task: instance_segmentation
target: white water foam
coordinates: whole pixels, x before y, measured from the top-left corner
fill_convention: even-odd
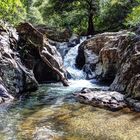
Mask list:
[[[83,71],[82,70],[78,70],[75,66],[75,63],[76,57],[78,54],[78,49],[82,42],[84,42],[86,39],[86,37],[82,37],[80,40],[80,43],[75,46],[76,47],[71,48],[64,58],[64,66],[65,66],[67,70],[70,74],[72,77],[72,79],[85,79],[85,75]]]

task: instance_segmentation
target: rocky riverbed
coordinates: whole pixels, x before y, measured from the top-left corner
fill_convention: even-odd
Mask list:
[[[119,32],[105,33],[96,35],[82,43],[79,47],[79,52],[76,60],[76,64],[78,68],[82,69],[86,72],[87,78],[87,79],[94,78],[98,79],[100,82],[107,83],[110,85],[110,90],[119,92],[123,94],[125,94],[125,98],[129,97],[129,100],[127,100],[128,105],[131,99],[135,99],[132,101],[134,107],[139,100],[140,96],[140,81],[139,77],[140,73],[140,41],[139,35],[134,32],[125,31],[121,31]]]
[[[66,72],[63,66],[63,63],[62,58],[60,54],[56,49],[55,47],[49,44],[49,42],[45,36],[40,32],[31,25],[32,24],[26,23],[20,24],[17,29],[17,30],[7,23],[1,21],[0,24],[0,79],[0,103],[13,99],[20,96],[24,93],[30,91],[36,90],[38,87],[38,83],[41,83],[49,81],[62,81],[64,85],[67,85]]]
[[[108,110],[82,104],[76,101],[71,93],[78,91],[83,87],[83,85],[89,88],[98,88],[97,84],[92,84],[85,80],[79,80],[75,81],[71,81],[70,87],[65,87],[60,83],[50,84],[46,84],[39,86],[39,89],[35,92],[30,93],[30,96],[27,96],[20,101],[17,101],[10,105],[6,107],[6,105],[0,108],[0,136],[1,140],[6,140],[10,139],[19,140],[76,140],[103,140],[107,139],[112,140],[123,140],[125,139],[130,140],[134,139],[139,140],[140,138],[140,114],[132,111],[128,108],[124,108],[121,110],[113,112]]]
[[[113,140],[125,140],[140,139],[140,131],[139,126],[140,122],[138,113],[133,111],[140,111],[140,81],[139,77],[140,71],[139,46],[139,35],[128,31],[124,31],[109,33],[98,34],[88,39],[85,37],[73,37],[67,40],[69,42],[56,42],[59,38],[57,34],[55,42],[47,38],[46,29],[44,26],[42,31],[39,27],[35,27],[29,23],[23,23],[18,26],[17,30],[8,24],[1,21],[0,32],[0,114],[0,138],[3,140],[82,140],[89,140],[98,139],[102,140],[106,139]],[[65,37],[60,37],[62,41]]]
[[[97,79],[99,83],[109,84],[109,91],[100,91],[92,90],[87,93],[83,94],[83,91],[79,91],[76,97],[86,103],[101,107],[108,107],[112,109],[118,108],[122,108],[127,105],[134,107],[136,111],[139,111],[140,80],[139,76],[140,72],[139,68],[140,64],[139,53],[140,42],[139,35],[134,32],[127,31],[123,31],[98,34],[88,39],[85,38],[81,40],[80,38],[69,39],[69,42],[61,42],[52,41],[46,37],[45,26],[42,31],[39,27],[35,28],[34,26],[29,23],[23,23],[18,26],[17,30],[8,24],[1,21],[0,38],[0,46],[1,44],[0,59],[0,102],[10,101],[17,97],[21,96],[23,93],[27,93],[29,91],[36,90],[38,87],[38,83],[40,84],[48,82],[57,82],[61,81],[65,87],[69,85],[68,78],[75,78],[72,76],[80,75],[79,79],[80,78],[93,79]],[[75,66],[75,58],[77,54],[76,65],[81,71],[77,70]],[[78,50],[78,56],[77,53],[77,48]]]

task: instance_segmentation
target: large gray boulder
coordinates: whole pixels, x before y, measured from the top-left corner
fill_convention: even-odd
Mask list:
[[[92,90],[85,88],[83,89],[79,92],[78,93],[74,93],[75,98],[81,103],[87,104],[97,107],[106,108],[112,110],[112,111],[121,109],[125,107],[126,107],[125,101],[124,99],[124,95],[121,94],[117,92],[113,91],[104,91],[96,90]]]
[[[114,79],[117,72],[119,60],[119,55],[121,55],[120,49],[123,45],[122,41],[123,41],[128,37],[128,33],[130,32],[125,31],[121,31],[119,32],[105,33],[96,35],[82,43],[80,47],[79,48],[79,52],[77,58],[77,66],[80,68],[84,68],[88,66],[88,69],[90,69],[85,71],[87,72],[91,70],[94,71],[93,76],[97,78],[98,80],[103,81],[112,82]]]
[[[89,68],[93,68],[91,69],[95,76],[99,81],[103,81],[108,82],[112,85],[110,85],[110,90],[119,92],[123,93],[132,98],[140,99],[140,37],[131,32],[127,31],[119,31],[121,32],[111,33],[105,33],[97,35],[86,41],[79,47],[80,52],[79,56],[82,51],[82,54],[85,60],[84,59],[83,67],[89,65],[88,69]]]
[[[19,56],[20,56],[17,51],[17,46],[18,36],[16,30],[6,23],[2,22],[0,22],[0,62],[0,84],[1,92],[0,97],[3,98],[4,93],[7,98],[10,97],[10,93],[12,98],[12,96],[17,96],[17,95],[30,90],[34,90],[37,89],[38,84],[37,83],[34,77],[34,76],[33,72],[28,69],[23,65]],[[4,99],[5,101],[5,98]]]
[[[116,90],[121,92],[125,92],[131,96],[131,97],[136,98],[140,98],[140,39],[138,39],[138,40],[134,37],[130,42],[124,49],[123,51],[122,49],[120,50],[124,53],[123,54],[120,58],[119,56],[119,67],[115,78],[112,84],[111,85],[110,89],[112,90]]]
[[[57,50],[55,46],[52,45],[46,37],[45,34],[42,33],[32,25],[29,23],[21,23],[18,27],[17,29],[20,37],[19,44],[20,45],[19,49],[21,57],[22,57],[27,68],[28,68],[34,71],[35,77],[39,83],[48,82],[52,81],[55,82],[61,81],[64,84],[62,85],[68,86],[68,82],[66,76],[66,69],[64,68],[62,58],[60,54]],[[25,53],[26,51],[26,55]]]

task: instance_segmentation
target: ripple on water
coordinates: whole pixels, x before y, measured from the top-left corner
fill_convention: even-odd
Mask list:
[[[75,101],[71,93],[82,88],[86,86],[91,87],[89,86],[96,87],[88,81],[71,81],[70,87],[64,87],[59,84],[52,84],[44,85],[40,86],[39,90],[31,94],[32,95],[20,102],[17,102],[6,110],[5,109],[0,111],[0,139],[3,140],[140,140],[140,113],[133,112],[126,108],[126,109],[120,111],[114,112],[85,105],[80,104]]]

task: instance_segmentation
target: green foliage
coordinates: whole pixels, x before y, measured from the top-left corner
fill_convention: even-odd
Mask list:
[[[86,24],[87,18],[84,13],[84,10],[82,9],[77,9],[74,7],[71,11],[67,10],[65,10],[61,13],[57,13],[56,11],[53,11],[51,15],[50,11],[52,10],[47,11],[43,11],[43,17],[46,24],[46,25],[60,28],[64,28],[66,27],[71,28],[74,32],[78,33],[82,31],[85,31],[86,27],[85,28]],[[50,8],[51,10],[50,6],[49,8],[45,8],[45,9],[49,9]]]
[[[138,7],[134,7],[132,11],[128,16],[126,19],[126,25],[129,26],[135,26],[140,25],[140,6],[136,6]]]
[[[25,19],[25,10],[21,1],[19,0],[0,0],[0,19],[2,19],[10,22],[14,24],[19,23],[17,22],[21,22],[20,21]]]
[[[97,0],[84,0],[86,1],[80,0],[49,0],[46,4],[42,4],[42,6],[40,7],[43,18],[46,25],[50,26],[54,26],[59,28],[63,28],[67,27],[71,29],[73,31],[80,34],[85,32],[87,31],[88,23],[88,16],[90,12],[91,14],[91,8],[94,16],[96,13],[96,8],[98,4],[96,4],[94,3],[99,1]]]
[[[27,14],[27,21],[31,22],[32,23],[37,25],[38,24],[43,24],[43,19],[41,14],[37,8],[35,7],[31,7],[30,6],[29,11]]]
[[[60,29],[66,28],[70,28],[74,32],[79,34],[86,33],[89,25],[89,15],[91,15],[96,31],[102,32],[105,31],[115,31],[124,28],[132,26],[137,26],[140,22],[140,0],[0,0],[0,19],[3,19],[10,22],[14,24],[17,24],[22,21],[28,21],[34,24],[44,24],[50,27],[56,27]]]
[[[39,9],[39,6],[42,4],[43,0],[29,0],[31,1],[27,0],[22,0],[23,3],[26,10],[26,21],[31,22],[33,24],[43,24],[43,20],[42,15]]]
[[[132,1],[126,0],[106,0],[106,2],[102,3],[100,3],[100,10],[98,14],[95,19],[95,23],[97,28],[97,30],[104,31],[113,31],[111,30],[115,31],[118,30],[122,28],[125,28],[125,19],[127,16],[132,10],[132,8],[138,4],[137,0],[130,0]]]
[[[86,32],[88,25],[88,16],[91,11],[90,12],[90,7],[92,7],[94,25],[96,30],[97,31],[101,32],[106,31],[116,31],[123,28],[126,28],[126,24],[124,24],[126,20],[127,15],[128,16],[127,20],[127,24],[131,25],[137,22],[139,23],[138,14],[140,13],[138,8],[133,9],[133,8],[139,4],[139,0],[88,0],[62,0],[64,1],[58,0],[48,0],[47,2],[42,4],[42,6],[40,6],[40,11],[43,17],[44,21],[44,23],[48,25],[49,26],[54,26],[60,28],[67,27],[71,28],[74,32],[81,34],[81,33]],[[89,2],[93,2],[90,5]],[[131,15],[132,10],[134,11]]]
[[[39,8],[40,4],[44,1],[42,0],[0,0],[0,19],[7,21],[11,22],[9,23],[18,24],[20,22],[24,21],[28,21],[34,24],[42,24],[43,22],[43,20],[41,12],[40,13]]]

